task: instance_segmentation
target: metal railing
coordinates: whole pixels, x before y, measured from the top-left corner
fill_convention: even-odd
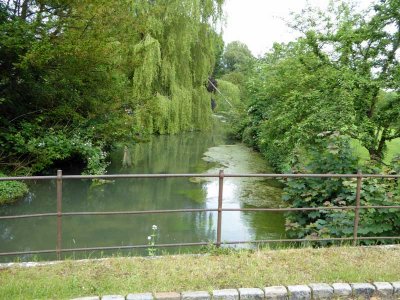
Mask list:
[[[243,244],[248,244],[298,242],[346,241],[353,241],[353,245],[357,245],[359,240],[400,240],[400,236],[382,236],[358,237],[358,229],[361,209],[400,209],[400,205],[394,205],[390,206],[378,205],[361,206],[361,196],[362,182],[364,178],[388,178],[399,179],[400,175],[363,174],[359,172],[356,174],[225,174],[223,170],[219,170],[219,174],[127,174],[105,175],[62,175],[62,171],[58,170],[56,176],[0,177],[0,181],[50,180],[56,180],[57,200],[57,212],[6,216],[0,216],[0,220],[46,217],[57,217],[57,240],[55,249],[30,251],[6,252],[0,254],[2,256],[56,253],[59,260],[61,257],[61,253],[68,252],[91,251],[133,249],[148,248],[150,245],[135,245],[100,247],[74,248],[62,248],[62,217],[74,216],[123,215],[156,214],[206,212],[217,212],[217,236],[216,240],[213,244],[218,247],[222,245]],[[156,178],[192,178],[190,177],[207,178],[219,178],[218,207],[215,209],[182,209],[160,210],[130,211],[75,212],[62,212],[62,188],[64,179],[111,179]],[[338,178],[357,178],[355,206],[312,207],[292,208],[223,208],[223,196],[224,178],[253,178]],[[240,241],[222,241],[222,220],[223,212],[241,211],[256,212],[279,212],[320,211],[323,210],[354,210],[355,215],[354,222],[353,237],[327,238],[299,239],[278,239],[262,240]],[[193,242],[191,243],[181,243],[159,244],[150,246],[159,248],[164,247],[201,246],[210,245],[210,242]]]

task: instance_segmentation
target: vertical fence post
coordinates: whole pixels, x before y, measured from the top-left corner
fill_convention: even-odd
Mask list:
[[[362,181],[363,177],[361,172],[360,169],[357,173],[357,179],[356,196],[356,200],[355,213],[354,222],[353,241],[353,246],[355,246],[357,245],[358,233],[359,217],[360,203],[361,193]]]
[[[224,176],[224,172],[225,171],[221,170],[219,172],[219,185],[218,204],[218,212],[217,231],[217,247],[220,247],[221,245],[221,241],[222,221],[222,210],[223,194]]]
[[[62,170],[57,170],[57,178],[56,182],[57,190],[57,248],[56,246],[57,259],[59,260],[61,259],[62,239]]]

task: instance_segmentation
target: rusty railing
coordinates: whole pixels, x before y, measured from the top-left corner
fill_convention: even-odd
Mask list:
[[[8,252],[0,253],[1,256],[56,253],[59,260],[61,257],[61,253],[68,252],[133,249],[148,248],[150,245],[135,245],[100,247],[74,248],[62,248],[62,218],[69,216],[78,216],[119,215],[158,214],[198,212],[217,212],[217,236],[216,240],[213,244],[220,248],[221,245],[267,243],[339,241],[353,241],[353,245],[357,245],[358,241],[363,240],[400,240],[400,236],[380,236],[358,237],[358,229],[360,218],[360,210],[365,209],[400,209],[400,205],[395,205],[389,206],[379,205],[361,206],[361,198],[362,182],[364,178],[388,178],[399,179],[400,175],[363,174],[359,172],[356,174],[224,174],[224,170],[220,170],[218,174],[127,174],[105,175],[62,175],[62,171],[58,170],[56,176],[0,177],[0,181],[52,180],[56,180],[57,198],[57,212],[53,213],[44,213],[4,216],[0,216],[0,220],[46,217],[57,217],[57,240],[55,249],[43,250]],[[62,212],[62,193],[63,179],[100,179],[165,178],[189,178],[191,177],[218,178],[219,182],[218,205],[217,209],[183,209],[161,210],[131,211],[75,212]],[[244,177],[261,178],[357,178],[355,206],[312,207],[292,208],[223,208],[223,194],[224,178],[246,178]],[[240,241],[226,241],[222,242],[222,218],[223,212],[233,211],[266,212],[320,211],[321,210],[354,210],[355,215],[354,222],[353,237],[327,238],[303,239],[278,239],[262,240]],[[182,243],[160,244],[153,245],[150,247],[166,247],[199,246],[209,245],[209,242],[193,242],[191,243]]]

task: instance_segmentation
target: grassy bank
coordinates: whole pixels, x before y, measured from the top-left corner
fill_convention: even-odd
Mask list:
[[[400,155],[400,137],[389,142],[387,142],[387,149],[385,155],[385,157],[383,161],[387,164],[389,164],[396,155]],[[369,154],[367,149],[363,146],[362,146],[361,142],[355,139],[354,138],[351,142],[352,147],[357,156],[360,157],[361,162],[365,162],[365,161],[369,160]]]
[[[56,265],[27,268],[16,267],[0,270],[0,299],[36,299],[51,298],[62,299],[87,295],[124,294],[135,292],[177,291],[194,290],[208,290],[221,288],[260,287],[284,284],[288,285],[321,282],[331,283],[338,282],[399,281],[400,248],[362,248],[341,247],[337,248],[304,249],[248,251],[234,252],[221,255],[191,256],[168,256],[153,259],[139,258],[115,258],[86,262],[67,261]]]

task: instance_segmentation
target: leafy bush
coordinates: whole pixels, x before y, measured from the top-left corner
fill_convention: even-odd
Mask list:
[[[301,179],[289,179],[284,190],[284,200],[290,203],[290,207],[315,207],[350,206],[355,205],[357,180],[346,178],[303,178]],[[358,167],[357,160],[351,150],[349,138],[335,133],[325,133],[320,135],[309,151],[310,155],[305,162],[298,158],[293,161],[292,173],[348,173],[353,174],[357,172]],[[354,210],[323,210],[316,211],[289,213],[286,220],[286,229],[289,237],[311,239],[316,238],[351,237],[354,229]],[[358,236],[393,236],[400,234],[400,211],[393,209],[361,209]],[[378,205],[399,205],[400,201],[399,183],[395,180],[374,178],[363,179],[361,194],[361,206]],[[363,166],[363,173],[378,173],[371,166]]]
[[[8,157],[8,161],[12,161],[14,156],[18,159],[24,156],[26,164],[22,166],[24,173],[20,169],[20,173],[34,174],[42,171],[49,167],[57,160],[64,160],[76,155],[82,157],[86,164],[85,174],[104,174],[107,165],[106,158],[106,152],[103,151],[104,145],[98,142],[94,143],[89,130],[76,130],[72,133],[65,130],[49,128],[44,134],[40,126],[29,123],[23,123],[19,129],[16,129],[7,134],[4,134],[3,139],[0,139],[0,144],[8,153],[12,153],[12,157]]]
[[[0,181],[0,206],[3,205],[12,203],[16,201],[28,193],[28,188],[26,184],[22,182],[14,181]],[[5,177],[5,175],[1,173],[0,172],[0,177]]]

